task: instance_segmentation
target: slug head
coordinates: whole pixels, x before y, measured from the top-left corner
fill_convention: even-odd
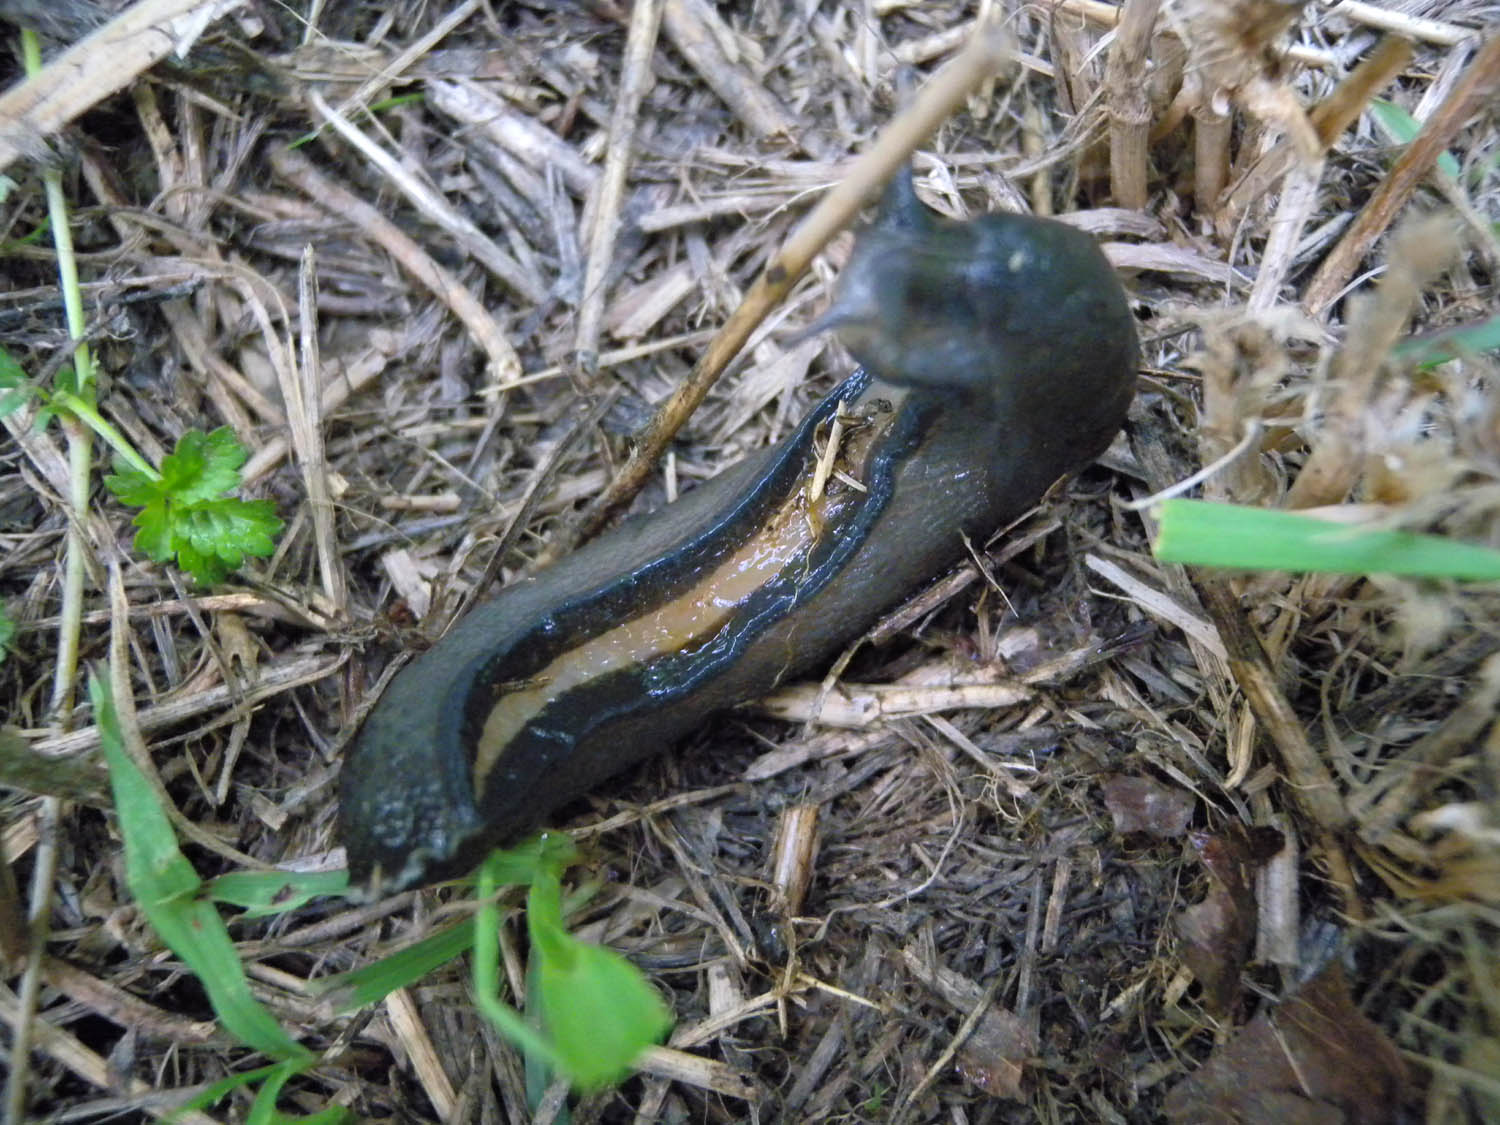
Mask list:
[[[1084,422],[1108,415],[1099,427],[1116,427],[1132,389],[1137,350],[1134,321],[1119,280],[1089,235],[1061,222],[1001,213],[958,223],[937,218],[916,199],[909,171],[892,183],[876,220],[861,232],[830,308],[814,327],[835,329],[851,354],[881,380],[895,384],[987,396],[1008,423],[1042,424],[1082,412]]]

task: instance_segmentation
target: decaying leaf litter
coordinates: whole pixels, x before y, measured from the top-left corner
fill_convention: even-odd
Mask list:
[[[678,1022],[668,1046],[625,1086],[571,1107],[574,1120],[1207,1120],[1263,1120],[1337,1109],[1350,1120],[1481,1120],[1496,1113],[1497,691],[1494,594],[1486,587],[1368,577],[1214,574],[1152,560],[1150,497],[1202,468],[1208,498],[1312,509],[1494,545],[1499,442],[1491,356],[1418,363],[1401,349],[1494,316],[1497,202],[1495,9],[1484,4],[1179,4],[1001,5],[1020,62],[972,96],[915,157],[924,199],[952,215],[1004,208],[1073,215],[1125,271],[1147,350],[1128,441],[854,653],[835,688],[806,685],[727,718],[575,811],[600,889],[574,927],[631,955],[670,1000]],[[656,36],[616,5],[334,5],[314,16],[253,4],[210,24],[182,59],[156,48],[92,93],[56,84],[76,105],[1,103],[9,176],[0,343],[35,374],[68,349],[33,156],[59,153],[103,382],[100,410],[157,463],[186,429],[229,426],[250,451],[245,477],[287,520],[277,553],[208,591],[129,552],[129,514],[96,492],[80,646],[85,661],[105,656],[110,615],[103,570],[123,566],[137,722],[166,790],[199,835],[265,862],[337,862],[331,829],[338,746],[392,654],[430,641],[465,599],[569,539],[659,403],[678,386],[791,231],[932,72],[973,37],[976,11],[958,4],[723,8],[665,0]],[[35,766],[4,799],[3,848],[19,882],[10,900],[6,971],[20,973],[27,940],[13,926],[41,854],[55,854],[47,945],[28,1033],[30,1113],[163,1112],[147,1091],[183,1090],[246,1064],[204,1021],[209,1010],[126,901],[89,712],[50,715],[69,473],[61,436],[14,415],[0,471],[0,589],[17,632],[0,672],[9,761]],[[271,921],[232,924],[263,1000],[327,1061],[289,1087],[284,1107],[348,1104],[370,1120],[560,1120],[556,1095],[531,1115],[519,1058],[475,1017],[452,965],[351,1021],[318,1011],[300,985],[413,940],[443,917],[443,896],[424,893],[358,909],[324,901]],[[648,509],[783,434],[849,362],[826,340],[799,340],[850,247],[845,234],[828,247],[668,445],[634,507]],[[24,1010],[13,978],[0,996],[11,1035]],[[228,863],[200,843],[188,850],[206,875]]]

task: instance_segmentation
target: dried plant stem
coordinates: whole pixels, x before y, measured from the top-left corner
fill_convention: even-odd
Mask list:
[[[794,119],[772,93],[726,55],[722,44],[732,41],[733,33],[723,22],[714,8],[703,0],[663,0],[662,26],[675,47],[704,81],[730,108],[754,135],[763,138],[778,137],[794,140],[801,134]]]
[[[1147,58],[1160,0],[1125,0],[1115,40],[1110,52],[1106,73],[1110,118],[1110,153],[1111,187],[1115,202],[1121,207],[1143,210],[1147,202],[1148,145],[1151,117],[1151,108],[1146,83],[1142,80],[1147,68]]]
[[[1054,10],[1073,13],[1106,28],[1113,28],[1119,23],[1124,5],[1116,5],[1097,0],[1057,0]],[[1293,44],[1286,51],[1286,58],[1297,62],[1331,70],[1338,70],[1341,64],[1331,51],[1301,44]]]
[[[379,91],[388,88],[393,80],[404,73],[484,6],[484,0],[466,0],[440,18],[426,33],[409,44],[366,80],[354,93],[341,101],[337,109],[339,115],[347,117],[366,107]],[[314,27],[310,23],[306,29],[306,42],[315,41]]]
[[[598,181],[593,210],[593,222],[574,346],[580,369],[591,378],[597,371],[599,338],[605,299],[605,281],[613,259],[619,216],[641,102],[650,85],[651,66],[660,20],[661,0],[638,0],[633,8],[622,65],[620,86],[611,119],[603,174]]]
[[[1301,812],[1317,826],[1319,843],[1332,883],[1352,917],[1363,912],[1342,838],[1350,825],[1350,816],[1335,781],[1310,740],[1303,725],[1277,681],[1260,639],[1245,615],[1225,576],[1207,573],[1197,583],[1205,605],[1226,646],[1230,670],[1276,749],[1289,791]]]
[[[1230,159],[1230,142],[1232,134],[1232,117],[1218,111],[1206,103],[1194,109],[1194,193],[1198,210],[1206,214],[1212,211],[1227,182]]]
[[[289,408],[290,433],[307,493],[324,592],[335,616],[343,617],[347,609],[347,583],[338,544],[334,509],[324,437],[322,396],[319,374],[322,368],[318,336],[317,284],[316,261],[312,245],[305,246],[298,274],[299,290],[300,357],[296,364],[277,364],[277,372],[283,375],[282,391]]]
[[[1364,471],[1370,403],[1376,393],[1387,356],[1408,323],[1425,289],[1449,263],[1458,248],[1448,216],[1424,216],[1405,223],[1390,242],[1389,268],[1372,296],[1363,294],[1347,302],[1345,339],[1331,365],[1329,381],[1333,398],[1314,446],[1290,489],[1283,505],[1290,510],[1342,503]]]
[[[1335,6],[1330,14],[1343,15],[1355,22],[1444,46],[1452,46],[1477,37],[1476,33],[1462,27],[1436,20],[1410,15],[1403,12],[1390,10],[1391,5],[1370,3],[1360,0],[1343,0]]]
[[[1291,270],[1302,234],[1310,217],[1317,211],[1318,191],[1325,163],[1322,158],[1296,160],[1283,179],[1282,188],[1275,215],[1270,222],[1269,233],[1262,259],[1247,305],[1251,313],[1267,310],[1276,305],[1283,280]]]
[[[21,1125],[25,1122],[27,1081],[32,1034],[39,997],[45,948],[50,935],[51,891],[56,871],[58,822],[62,801],[48,796],[41,803],[37,843],[34,855],[29,908],[29,946],[17,1001],[17,1014],[10,1051],[11,1068],[6,1090],[5,1125]]]
[[[343,368],[331,373],[322,387],[320,411],[325,418],[343,405],[350,397],[376,379],[395,358],[411,350],[416,344],[423,331],[421,321],[413,321],[401,335],[382,328],[369,333],[368,348],[353,360],[346,359]],[[258,480],[288,454],[291,440],[286,436],[277,436],[263,442],[242,468],[241,481],[245,487]]]
[[[181,812],[168,793],[147,747],[137,715],[133,687],[130,678],[130,607],[118,561],[110,560],[108,590],[111,613],[109,676],[124,748],[153,790],[161,807],[179,833],[190,841],[234,863],[252,870],[264,870],[271,866],[234,848]]]
[[[872,190],[885,183],[920,143],[948,117],[978,85],[997,72],[1007,56],[1008,38],[995,22],[980,27],[970,45],[938,73],[864,155],[854,162],[843,181],[830,190],[767,266],[685,380],[665,402],[647,426],[632,457],[609,486],[582,515],[576,525],[561,530],[538,563],[549,561],[600,530],[615,509],[629,501],[641,489],[657,459],[764,317],[785,297],[822,247],[852,220],[863,201]]]
[[[58,639],[52,698],[52,713],[63,730],[71,726],[83,604],[92,446],[91,430],[75,418],[63,416],[69,451],[69,525],[66,543]],[[56,844],[61,801],[53,796],[42,799],[38,839],[30,887],[28,948],[20,989],[5,1102],[6,1125],[19,1125],[24,1120],[32,1023],[36,1013],[42,977],[41,968],[50,931],[52,888],[56,867]],[[94,381],[91,354],[84,337],[86,332],[68,211],[59,170],[47,168],[43,176],[70,339],[77,341],[74,354],[75,378],[72,389],[80,390],[85,400]],[[41,71],[40,43],[34,32],[21,32],[22,57],[28,75],[34,77]]]
[[[1335,301],[1375,240],[1388,228],[1457,133],[1485,105],[1500,92],[1500,37],[1493,37],[1480,48],[1450,95],[1428,120],[1416,138],[1408,145],[1334,250],[1325,259],[1305,291],[1304,307],[1313,314],[1323,313]]]
[[[92,433],[87,426],[68,414],[61,419],[68,443],[70,524],[67,540],[58,643],[51,708],[58,722],[66,728],[71,722],[78,659],[85,569],[88,545],[86,534],[92,453]],[[48,170],[44,178],[70,337],[78,342],[74,352],[75,384],[87,402],[94,380],[91,352],[83,338],[86,330],[66,202],[63,195],[60,172]]]
[[[984,1016],[989,1012],[994,999],[1007,976],[1004,972],[995,972],[980,998],[938,1058],[928,1069],[916,1086],[907,1094],[892,1116],[893,1125],[900,1125],[913,1119],[916,1104],[929,1088],[945,1073],[960,1049],[973,1033]]]

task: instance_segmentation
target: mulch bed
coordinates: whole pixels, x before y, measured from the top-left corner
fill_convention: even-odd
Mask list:
[[[461,962],[352,1017],[320,1008],[304,985],[409,944],[451,915],[452,889],[407,893],[369,907],[323,899],[272,919],[232,921],[257,994],[322,1060],[283,1093],[287,1112],[343,1105],[371,1121],[1452,1122],[1500,1119],[1499,617],[1492,584],[1196,570],[1154,559],[1151,497],[1209,465],[1195,495],[1500,543],[1500,420],[1492,353],[1415,368],[1401,342],[1495,314],[1500,178],[1494,9],[1468,0],[1381,4],[1005,3],[1013,61],[969,92],[912,159],[923,200],[953,217],[1005,209],[1068,216],[1098,238],[1125,281],[1144,343],[1141,386],[1126,432],[1108,453],[851,656],[836,692],[904,689],[883,715],[844,729],[813,719],[818,682],[731,714],[567,811],[596,889],[571,925],[631,957],[669,1002],[677,1023],[665,1049],[614,1091],[579,1099],[529,1086],[521,1057],[475,1013]],[[186,429],[230,427],[247,449],[246,494],[272,499],[286,525],[274,552],[208,589],[133,550],[130,513],[98,486],[89,507],[79,662],[107,660],[111,627],[125,628],[137,722],[166,793],[201,833],[266,864],[341,867],[334,821],[340,752],[393,656],[429,645],[470,598],[514,580],[610,515],[597,505],[656,409],[689,374],[799,223],[976,32],[976,7],[959,3],[443,2],[280,4],[252,0],[196,29],[115,42],[82,38],[40,103],[0,100],[1,345],[30,376],[51,376],[69,355],[39,169],[62,168],[106,418],[156,463]],[[35,428],[29,409],[10,414],[0,456],[0,595],[16,628],[0,671],[0,716],[18,737],[0,796],[0,844],[17,883],[3,898],[6,1049],[27,1026],[20,1121],[143,1120],[255,1059],[216,1030],[205,996],[132,905],[82,680],[58,686],[70,475],[64,427]],[[852,244],[835,235],[668,442],[628,509],[646,512],[784,435],[852,365],[832,337],[804,338]],[[36,23],[48,62],[116,5],[0,3],[0,17]],[[777,834],[814,811],[815,838],[799,903],[774,874]],[[42,870],[45,951],[29,956],[23,918]],[[512,909],[503,945],[520,980],[526,928]],[[234,867],[211,847],[187,844],[203,876]],[[994,687],[985,705],[954,706],[955,684]],[[196,1119],[242,1120],[243,1092]]]

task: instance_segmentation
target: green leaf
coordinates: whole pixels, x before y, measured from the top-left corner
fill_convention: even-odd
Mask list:
[[[392,991],[416,983],[434,968],[464,953],[475,944],[476,924],[466,920],[361,968],[310,983],[313,993],[326,997],[336,1012],[342,1014],[382,999]],[[498,886],[529,884],[543,864],[564,868],[577,860],[577,847],[566,834],[551,833],[526,842],[512,849],[492,852],[484,867],[491,890],[481,897],[490,898]],[[491,981],[498,980],[498,959],[493,928],[488,931]],[[495,914],[494,926],[498,927],[498,912],[491,903],[481,908]],[[491,999],[499,1006],[494,985],[487,989]],[[475,978],[482,975],[476,954]],[[476,984],[476,992],[485,992]]]
[[[1159,530],[1153,553],[1162,560],[1196,565],[1309,572],[1394,575],[1465,580],[1500,580],[1500,552],[1438,536],[1386,530],[1371,530],[1325,521],[1296,513],[1190,500],[1169,500],[1159,505]]]
[[[253,996],[225,924],[212,904],[197,897],[203,882],[179,849],[168,818],[147,778],[126,752],[106,679],[91,674],[89,688],[125,847],[127,886],[159,937],[197,976],[223,1026],[244,1043],[278,1060],[305,1059],[309,1055]]]
[[[92,384],[86,385],[74,365],[70,363],[60,368],[54,377],[54,390],[60,393],[73,395],[92,405],[94,399],[93,388]]]
[[[474,943],[475,928],[472,922],[464,920],[358,969],[309,982],[309,989],[315,995],[325,997],[335,1013],[342,1015],[383,999],[395,990],[415,984],[435,968],[465,953]]]
[[[7,389],[26,385],[27,379],[25,372],[19,361],[7,350],[0,346],[0,389]]]
[[[162,460],[160,479],[152,479],[147,473],[123,465],[105,479],[106,487],[123,502],[142,509],[133,520],[138,530],[134,546],[154,561],[163,562],[175,556],[180,568],[204,584],[219,581],[243,564],[246,555],[265,557],[275,552],[274,538],[283,526],[270,500],[246,500],[224,495],[239,485],[239,470],[248,455],[226,426],[207,434],[192,429],[181,436],[173,452]]]
[[[163,499],[162,482],[117,461],[115,473],[107,475],[104,479],[107,488],[124,503],[132,506],[143,507]]]
[[[563,929],[560,884],[555,871],[545,871],[533,883],[528,902],[527,918],[535,962],[536,997],[548,1035],[567,1075],[581,1090],[590,1091],[605,1088],[626,1076],[642,1052],[659,1041],[671,1027],[671,1017],[659,995],[632,964],[614,951],[579,941]]]
[[[174,541],[166,501],[158,501],[150,504],[134,517],[132,522],[138,529],[135,547],[155,562],[166,562],[173,557]]]
[[[184,511],[179,534],[185,537],[194,549],[206,555],[215,555],[231,569],[241,565],[244,555],[265,556],[274,552],[274,535],[280,530],[281,522],[275,514],[274,504],[268,500],[249,500],[226,498],[201,502]]]
[[[348,871],[342,869],[328,872],[238,871],[217,877],[206,885],[207,896],[213,901],[241,907],[244,911],[243,917],[252,918],[281,913],[296,909],[316,897],[344,894],[348,886]]]
[[[177,1106],[173,1113],[180,1113],[207,1108],[220,1100],[230,1092],[250,1085],[262,1079],[270,1078],[279,1071],[291,1064],[278,1062],[227,1076],[208,1085]]]
[[[6,417],[17,410],[32,396],[38,392],[31,386],[21,365],[6,349],[0,347],[0,418]]]
[[[286,1114],[278,1110],[275,1103],[287,1080],[306,1069],[316,1060],[304,1062],[283,1063],[273,1071],[258,1091],[246,1120],[246,1125],[331,1125],[335,1123],[353,1120],[351,1112],[345,1107],[331,1106],[308,1116],[295,1116]]]
[[[163,459],[161,470],[164,484],[177,503],[187,506],[214,500],[237,487],[240,481],[239,470],[248,456],[228,427],[222,427],[206,435],[196,430],[189,430],[181,436],[173,453]]]
[[[7,417],[21,408],[35,393],[34,389],[27,387],[23,388],[0,391],[0,419]]]
[[[307,1116],[295,1117],[284,1114],[275,1109],[275,1100],[288,1079],[306,1071],[320,1061],[315,1055],[302,1059],[290,1060],[231,1075],[209,1085],[177,1108],[176,1113],[204,1109],[215,1104],[231,1092],[263,1080],[246,1122],[299,1123],[303,1125],[328,1125],[353,1119],[345,1107],[333,1106]]]

